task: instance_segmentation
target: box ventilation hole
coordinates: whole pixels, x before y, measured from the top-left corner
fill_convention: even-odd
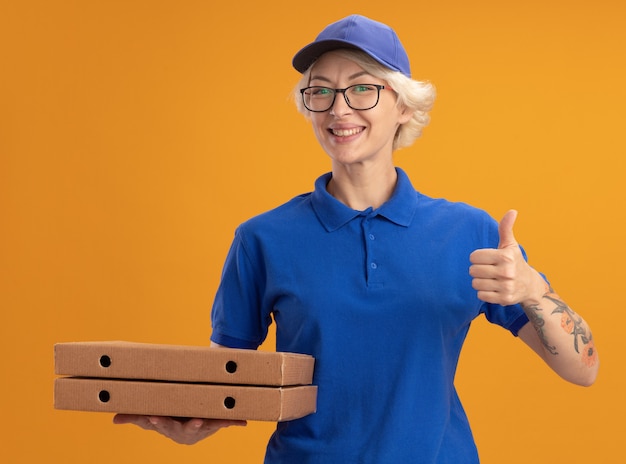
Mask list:
[[[108,391],[104,390],[103,390],[99,392],[98,396],[99,400],[103,403],[107,403],[110,399],[110,394]]]
[[[234,361],[228,361],[225,366],[225,368],[227,372],[232,374],[236,372],[238,367],[236,362]]]
[[[224,401],[224,406],[228,409],[233,409],[235,406],[236,401],[235,400],[233,397],[226,397]]]
[[[111,359],[109,356],[105,355],[104,355],[100,357],[100,361],[99,362],[102,367],[106,368],[110,367],[111,363]]]

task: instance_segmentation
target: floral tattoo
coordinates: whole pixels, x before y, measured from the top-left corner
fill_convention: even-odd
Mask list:
[[[561,326],[565,332],[573,337],[574,350],[582,355],[582,359],[585,365],[590,366],[594,365],[597,360],[597,355],[593,341],[592,334],[585,329],[582,318],[579,316],[550,288],[549,292],[542,297],[557,305],[551,314],[561,314]],[[533,324],[542,343],[549,352],[554,355],[559,354],[555,346],[549,344],[543,330],[545,322],[541,313],[542,309],[537,305],[531,305],[527,308],[533,310],[529,312],[529,318]]]

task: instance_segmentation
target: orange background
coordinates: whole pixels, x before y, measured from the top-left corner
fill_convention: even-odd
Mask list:
[[[207,345],[210,307],[234,228],[245,219],[311,189],[315,178],[330,168],[309,127],[288,98],[299,75],[290,67],[291,56],[326,24],[355,11],[393,25],[411,55],[415,78],[433,81],[439,91],[432,122],[416,145],[397,154],[397,164],[407,170],[417,188],[429,195],[467,201],[499,217],[511,206],[520,211],[515,235],[529,252],[531,263],[549,276],[556,290],[590,322],[603,364],[597,384],[588,390],[562,382],[514,338],[481,320],[475,323],[462,356],[457,383],[485,463],[620,463],[626,412],[623,314],[625,201],[626,7],[621,0],[520,2],[448,0],[435,2],[318,1],[313,3],[126,0],[0,0],[0,281],[3,431],[0,462],[95,463],[179,462],[260,463],[273,424],[259,422],[227,430],[193,447],[180,446],[130,426],[113,426],[109,414],[55,411],[52,404],[54,342],[119,339],[144,342]],[[372,349],[385,344],[383,333]]]

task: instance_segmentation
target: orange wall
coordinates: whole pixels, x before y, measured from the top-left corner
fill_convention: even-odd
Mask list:
[[[547,273],[558,292],[590,322],[603,361],[599,381],[590,390],[572,386],[558,379],[514,338],[480,320],[474,325],[459,367],[458,388],[467,408],[485,464],[619,462],[626,413],[622,309],[625,210],[626,6],[622,1],[532,0],[521,2],[448,0],[397,6],[393,2],[320,0],[304,7],[294,2],[133,0],[0,0],[0,281],[3,433],[0,462],[110,463],[165,462],[260,463],[273,424],[251,423],[247,428],[230,429],[194,447],[177,446],[160,437],[129,426],[112,426],[110,415],[60,411],[52,409],[53,343],[62,341],[118,339],[158,343],[207,344],[210,331],[209,309],[233,230],[243,220],[312,188],[313,180],[329,166],[305,121],[296,112],[288,96],[299,75],[289,67],[293,52],[312,39],[324,24],[356,11],[394,25],[410,53],[415,77],[432,81],[439,91],[431,125],[415,146],[398,153],[397,160],[424,193],[472,203],[499,217],[511,206],[521,211],[515,231],[536,267]]]

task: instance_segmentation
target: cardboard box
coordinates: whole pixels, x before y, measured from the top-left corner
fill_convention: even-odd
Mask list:
[[[308,385],[312,383],[314,364],[313,356],[300,354],[246,350],[218,349],[202,346],[167,345],[127,342],[103,341],[105,342],[83,342],[59,343],[54,346],[55,356],[55,373],[59,375],[104,378],[155,380],[207,383],[276,386],[299,385]]]
[[[271,387],[261,387],[226,385],[101,379],[63,377],[55,379],[54,404],[56,409],[166,416],[243,420],[274,421],[286,421],[299,418],[316,411],[317,386]]]

